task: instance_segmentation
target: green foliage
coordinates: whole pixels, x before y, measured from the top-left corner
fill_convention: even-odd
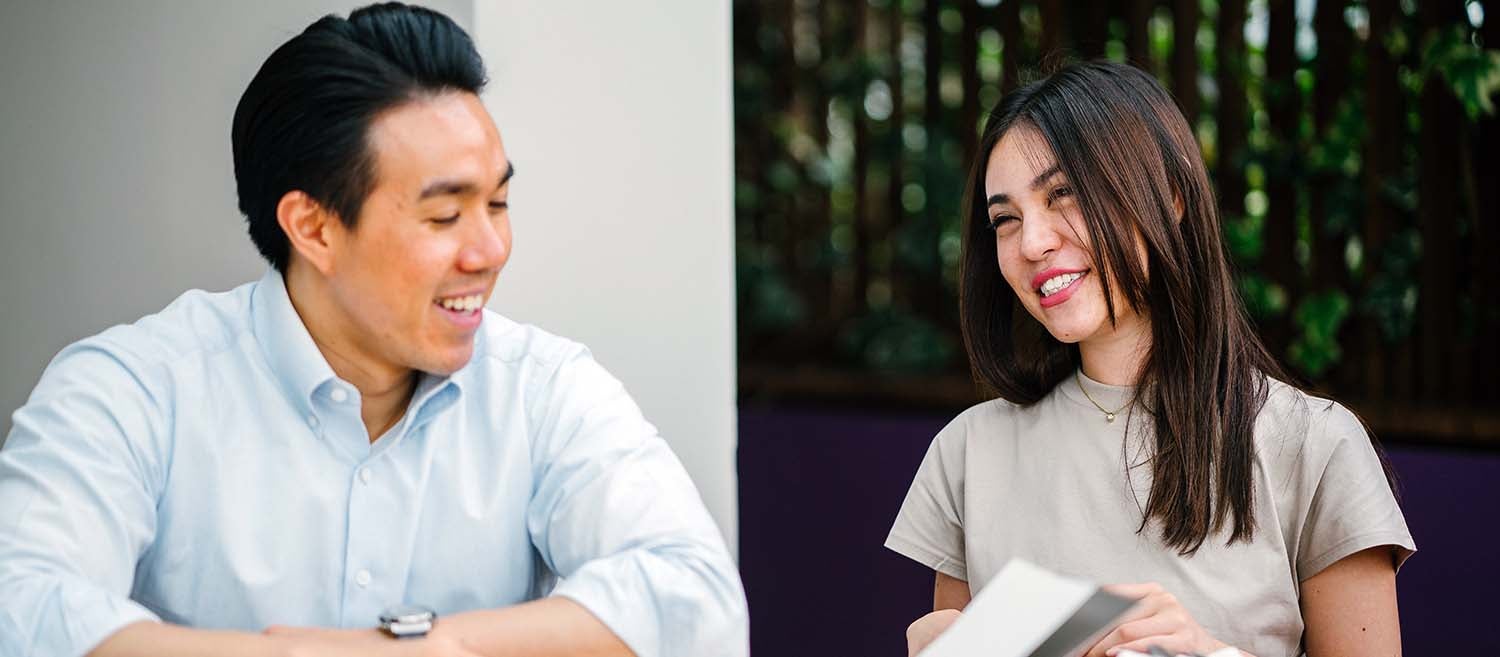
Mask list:
[[[944,371],[952,363],[958,350],[954,339],[940,327],[915,315],[892,310],[873,311],[846,323],[837,340],[841,355],[871,371],[889,373],[928,373]]]
[[[746,344],[801,344],[802,353],[775,356],[873,372],[959,372],[963,363],[954,320],[966,147],[977,126],[960,126],[962,94],[978,93],[981,118],[998,96],[1005,55],[1020,52],[1022,75],[1041,64],[1037,51],[1045,31],[1036,2],[1019,2],[1020,44],[1004,44],[994,3],[981,3],[973,80],[959,80],[961,37],[970,27],[953,0],[867,0],[862,51],[855,47],[855,3],[810,0],[771,6],[736,0],[735,84],[736,193],[740,326]],[[1352,323],[1373,323],[1386,346],[1409,345],[1416,319],[1421,259],[1418,140],[1425,122],[1463,118],[1424,116],[1423,89],[1452,91],[1471,122],[1495,115],[1500,83],[1500,51],[1482,49],[1468,21],[1432,31],[1408,1],[1381,31],[1353,29],[1346,70],[1330,91],[1305,44],[1288,79],[1269,79],[1265,35],[1247,37],[1242,63],[1246,122],[1237,140],[1219,133],[1221,51],[1213,24],[1219,14],[1215,0],[1201,0],[1204,19],[1197,32],[1201,109],[1192,128],[1215,177],[1228,170],[1238,185],[1215,184],[1245,194],[1222,219],[1224,241],[1236,265],[1238,290],[1249,311],[1291,366],[1316,381],[1355,358],[1338,339]],[[1174,40],[1170,7],[1153,4],[1146,43],[1156,75],[1167,77]],[[1297,229],[1290,253],[1267,253],[1267,213],[1288,207],[1279,195],[1289,186]],[[1474,338],[1498,321],[1500,309],[1478,307],[1465,286],[1457,296],[1460,337]],[[922,15],[927,2],[939,2],[939,70],[926,69]],[[1295,114],[1279,139],[1271,130],[1271,113],[1278,99],[1295,99]],[[1123,59],[1126,25],[1111,15],[1106,54]],[[1472,237],[1474,219],[1458,216],[1454,235]],[[1390,114],[1372,123],[1371,92]],[[1250,21],[1266,21],[1267,5],[1251,2]],[[941,90],[935,109],[926,103],[929,84]],[[1370,47],[1384,47],[1389,59],[1370,59]],[[862,127],[865,147],[859,159],[854,143]],[[891,44],[890,23],[900,27]]]
[[[1247,272],[1239,276],[1240,293],[1252,318],[1263,320],[1279,316],[1285,313],[1288,302],[1286,291],[1280,286],[1272,282],[1264,275],[1257,272]]]
[[[1292,317],[1300,334],[1289,347],[1288,357],[1294,366],[1313,378],[1320,377],[1325,371],[1338,362],[1342,354],[1338,339],[1338,331],[1349,314],[1351,304],[1347,295],[1342,290],[1332,290],[1307,296],[1299,304]]]
[[[792,287],[774,258],[762,250],[740,248],[736,265],[737,287],[737,306],[750,327],[756,330],[781,331],[793,328],[807,319],[806,305],[798,292]]]
[[[1450,29],[1437,32],[1428,41],[1423,50],[1424,74],[1429,78],[1435,74],[1441,75],[1463,106],[1471,121],[1494,114],[1496,109],[1492,96],[1500,91],[1500,50],[1484,50],[1474,43],[1467,30],[1459,25]]]
[[[1242,266],[1258,262],[1264,249],[1263,227],[1264,221],[1264,214],[1252,214],[1244,217],[1226,217],[1224,223],[1224,234],[1230,253]]]
[[[1382,264],[1373,277],[1368,292],[1363,300],[1362,309],[1365,314],[1376,321],[1383,339],[1388,343],[1400,342],[1410,335],[1415,322],[1418,293],[1416,271],[1421,255],[1420,236],[1415,229],[1408,229],[1399,234],[1384,247],[1378,261]]]

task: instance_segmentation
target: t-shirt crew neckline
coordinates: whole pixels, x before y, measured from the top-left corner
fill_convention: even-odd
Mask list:
[[[1136,386],[1122,386],[1106,384],[1092,379],[1079,370],[1059,384],[1063,396],[1095,413],[1114,412],[1124,416],[1129,409],[1124,407],[1129,403],[1136,393]],[[1099,406],[1104,407],[1105,411],[1100,411]],[[1083,393],[1086,389],[1088,397]],[[1088,398],[1092,397],[1093,402]]]

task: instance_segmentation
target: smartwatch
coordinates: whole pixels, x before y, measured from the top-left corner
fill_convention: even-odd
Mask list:
[[[436,614],[434,610],[426,607],[414,605],[398,605],[387,609],[380,614],[378,628],[387,635],[397,639],[420,638],[425,637],[435,624]]]

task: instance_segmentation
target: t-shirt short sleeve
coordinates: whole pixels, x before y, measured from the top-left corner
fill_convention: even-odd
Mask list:
[[[1363,426],[1355,415],[1339,404],[1332,403],[1326,408],[1316,408],[1308,440],[1311,454],[1326,454],[1326,458],[1304,459],[1306,489],[1311,496],[1296,558],[1298,579],[1304,581],[1345,557],[1370,548],[1388,546],[1392,547],[1394,567],[1398,568],[1417,549],[1386,476],[1383,464]]]
[[[887,548],[930,567],[935,571],[968,582],[968,576],[964,550],[963,511],[967,423],[965,414],[958,417],[942,430],[933,441],[913,481],[885,543]]]

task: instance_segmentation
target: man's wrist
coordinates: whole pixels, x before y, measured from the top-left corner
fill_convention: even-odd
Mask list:
[[[380,614],[378,620],[378,629],[391,638],[400,639],[409,639],[425,637],[434,627],[437,617],[436,612],[430,608],[418,605],[398,605],[387,609]]]

